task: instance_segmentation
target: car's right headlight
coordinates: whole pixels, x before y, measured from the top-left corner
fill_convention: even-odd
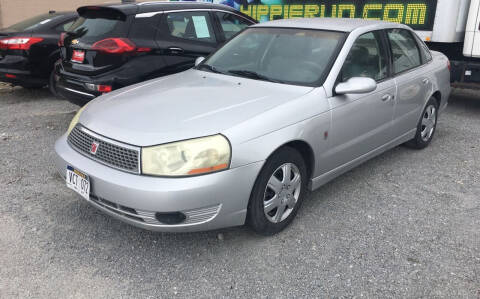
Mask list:
[[[230,142],[222,135],[211,136],[181,141],[157,146],[142,148],[142,174],[160,176],[191,176],[215,172],[229,168],[231,153]]]
[[[82,113],[86,107],[88,105],[85,105],[79,109],[71,121],[69,126],[67,130],[67,134],[71,134],[70,133],[76,125],[77,124]]]

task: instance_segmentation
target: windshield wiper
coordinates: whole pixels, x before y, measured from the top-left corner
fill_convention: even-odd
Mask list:
[[[199,64],[201,65],[197,66],[197,69],[206,69],[212,72],[217,73],[223,74],[225,73],[217,69],[213,66],[208,64]]]
[[[229,70],[226,72],[238,75],[252,79],[256,79],[263,80],[271,82],[279,83],[283,83],[283,81],[277,80],[264,75],[258,73],[253,71],[245,70]]]

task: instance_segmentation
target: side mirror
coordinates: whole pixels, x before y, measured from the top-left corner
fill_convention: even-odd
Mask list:
[[[205,57],[198,57],[195,61],[195,66],[197,66],[205,60]]]
[[[377,86],[375,80],[365,77],[352,77],[345,82],[339,83],[335,88],[335,92],[338,94],[360,94],[372,92],[376,90]]]

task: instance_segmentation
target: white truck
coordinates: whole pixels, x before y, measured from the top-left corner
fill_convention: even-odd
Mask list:
[[[329,17],[360,18],[389,21],[407,24],[412,27],[431,49],[444,53],[451,60],[452,85],[467,88],[480,88],[480,0],[351,0],[347,1],[343,0],[203,0],[232,6],[260,21],[265,21],[283,18],[310,17]]]

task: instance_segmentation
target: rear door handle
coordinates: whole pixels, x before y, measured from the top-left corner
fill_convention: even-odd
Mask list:
[[[422,80],[422,83],[426,85],[427,84],[429,83],[429,79],[427,78],[426,78]]]
[[[390,101],[393,97],[393,96],[389,94],[386,94],[380,99],[384,102]]]
[[[167,49],[169,53],[174,54],[180,54],[184,53],[184,49],[177,47],[170,47]]]

